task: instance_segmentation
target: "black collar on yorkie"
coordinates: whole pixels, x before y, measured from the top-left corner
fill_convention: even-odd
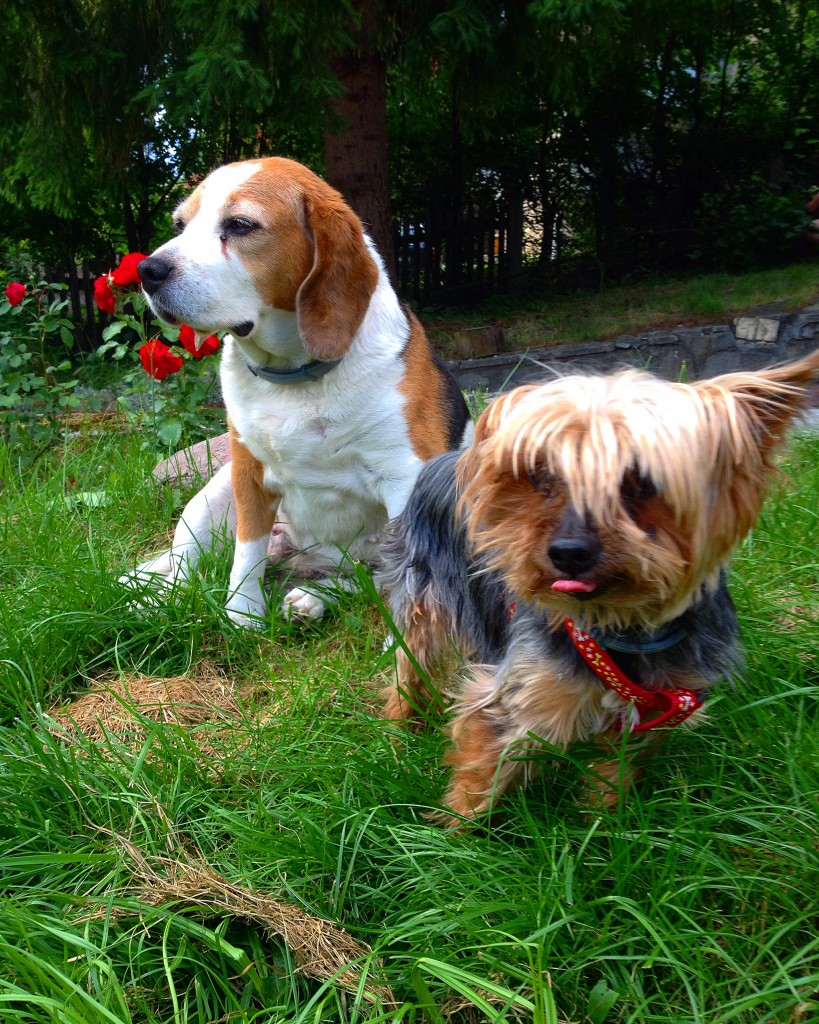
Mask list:
[[[403,641],[397,651],[397,680],[386,692],[386,717],[407,720],[440,700],[440,689],[455,697],[446,820],[452,824],[483,811],[510,786],[527,781],[536,736],[561,749],[578,740],[610,744],[625,730],[644,728],[657,714],[602,680],[574,641],[576,634],[595,637],[610,668],[644,691],[694,694],[693,721],[705,690],[735,670],[739,659],[738,626],[725,579],[726,560],[757,519],[774,467],[774,456],[791,423],[806,404],[805,385],[819,374],[819,350],[799,362],[757,373],[735,373],[689,384],[666,382],[636,370],[608,376],[567,376],[542,385],[520,387],[491,403],[479,419],[473,444],[463,454],[444,455],[425,466],[387,547],[382,582],[390,594],[391,614]],[[631,779],[620,760],[597,764],[597,798],[612,803]]]

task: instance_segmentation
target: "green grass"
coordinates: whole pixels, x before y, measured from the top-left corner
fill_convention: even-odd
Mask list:
[[[445,833],[425,820],[446,785],[441,732],[401,736],[377,718],[378,692],[390,676],[382,621],[366,597],[347,598],[336,614],[309,630],[274,621],[261,636],[234,628],[221,612],[228,568],[225,558],[211,558],[201,583],[171,602],[141,613],[129,608],[116,574],[166,538],[179,503],[169,492],[145,485],[152,464],[134,437],[69,444],[34,477],[2,463],[0,579],[0,1019],[4,1022],[238,1022],[401,1021],[672,1022],[797,1024],[819,1019],[819,786],[817,610],[819,438],[796,438],[787,458],[789,473],[734,562],[733,585],[749,656],[744,679],[715,696],[710,723],[695,731],[672,733],[627,809],[591,816],[578,803],[583,752],[549,764],[527,793],[506,799],[493,822],[461,834]],[[131,731],[90,739],[56,730],[53,715],[101,678],[200,676],[206,664],[234,681],[239,710],[188,726],[134,711]],[[348,987],[298,971],[298,950],[248,913],[218,907],[203,889],[193,902],[150,905],[144,863],[163,878],[202,864],[231,883],[341,926],[362,948],[356,983]],[[76,494],[105,491],[105,503],[88,508]],[[396,1005],[378,998],[388,985]]]
[[[816,302],[819,297],[819,260],[812,258],[798,263],[774,269],[742,274],[721,273],[611,287],[592,293],[587,292],[511,301],[498,298],[473,311],[422,312],[422,318],[438,350],[446,357],[453,352],[453,331],[496,322],[504,327],[506,349],[510,351],[600,340],[624,334],[633,334],[683,325],[728,323],[755,307],[773,305],[779,313],[794,310]]]

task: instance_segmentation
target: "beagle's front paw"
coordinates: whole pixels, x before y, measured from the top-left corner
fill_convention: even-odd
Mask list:
[[[265,624],[266,607],[263,600],[237,591],[231,595],[227,603],[226,610],[229,617],[235,624],[244,627],[258,630],[263,628]]]
[[[286,617],[307,620],[318,620],[324,615],[327,606],[325,601],[316,594],[297,587],[288,592],[282,601],[282,612]]]

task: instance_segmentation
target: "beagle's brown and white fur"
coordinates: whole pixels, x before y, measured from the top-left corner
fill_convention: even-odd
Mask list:
[[[170,324],[188,323],[199,337],[225,330],[220,378],[231,436],[231,459],[185,507],[170,550],[139,567],[128,580],[176,585],[190,577],[201,553],[235,533],[236,544],[226,608],[234,621],[254,626],[265,611],[263,577],[273,530],[275,557],[306,550],[312,569],[334,575],[347,557],[376,564],[382,528],[402,511],[422,465],[435,455],[468,443],[472,432],[463,397],[452,377],[433,353],[417,320],[399,303],[376,249],[342,196],[305,167],[288,159],[271,158],[226,165],[211,173],[175,212],[178,235],[138,265],[144,290],[156,315]],[[296,587],[284,597],[284,610],[305,617],[320,617],[326,605],[320,594]]]

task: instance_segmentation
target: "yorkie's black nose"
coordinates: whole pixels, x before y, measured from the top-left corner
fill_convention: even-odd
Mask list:
[[[151,296],[173,274],[173,264],[163,258],[155,256],[150,256],[138,263],[136,269],[146,292]]]
[[[557,541],[553,541],[548,550],[549,557],[556,569],[571,576],[579,576],[593,568],[599,558],[601,547],[598,541],[588,541],[563,539]]]
[[[564,515],[562,520],[550,541],[548,549],[549,558],[557,571],[575,577],[588,572],[597,564],[602,551],[602,545],[595,530],[571,507]]]

